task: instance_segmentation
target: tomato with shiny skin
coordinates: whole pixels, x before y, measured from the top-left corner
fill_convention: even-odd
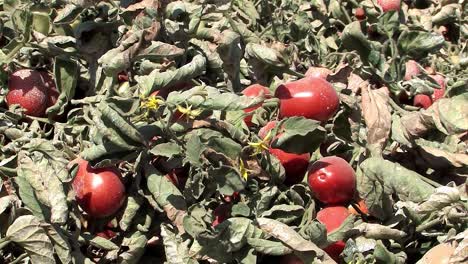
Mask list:
[[[345,204],[351,201],[355,193],[356,187],[356,178],[354,170],[348,163],[346,160],[336,156],[323,157],[309,166],[308,173],[308,180],[309,186],[315,197],[323,203],[328,205],[337,204]]]
[[[337,93],[330,83],[322,78],[312,77],[306,77],[306,78],[280,85],[275,92],[275,96],[280,99],[280,117],[302,116],[306,118],[324,122],[330,119],[335,114],[338,109],[340,101]]]
[[[72,182],[72,186],[75,192],[77,201],[81,208],[92,217],[101,218],[111,216],[117,212],[125,201],[125,188],[121,180],[121,175],[117,168],[110,167],[104,168],[92,168],[87,160],[78,159],[71,163],[78,163],[78,168],[76,176]]]
[[[331,207],[327,207],[319,211],[316,218],[319,221],[325,226],[328,234],[332,232],[341,226],[341,225],[350,214],[347,208],[342,206],[333,206]],[[328,254],[336,261],[338,262],[339,256],[345,247],[345,241],[338,241],[326,247],[324,250]]]
[[[253,98],[260,96],[264,96],[266,99],[271,98],[271,94],[268,88],[263,86],[259,84],[254,84],[249,86],[242,91],[242,94],[248,97]],[[247,115],[244,119],[245,122],[249,127],[253,125],[252,120],[252,115]],[[245,113],[249,113],[252,112],[258,108],[263,104],[259,104],[249,108],[245,109],[244,110]]]
[[[292,185],[301,182],[307,170],[308,165],[310,157],[310,153],[299,154],[286,152],[280,149],[270,147],[269,150],[270,154],[274,155],[280,162],[284,168],[286,176],[284,183],[287,185]],[[259,137],[263,138],[267,135],[269,131],[275,127],[277,121],[269,121],[259,132]],[[280,134],[275,137],[279,137],[282,135]]]

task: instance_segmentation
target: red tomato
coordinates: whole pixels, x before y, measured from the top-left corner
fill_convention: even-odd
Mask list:
[[[9,90],[6,96],[6,100],[8,107],[16,103],[26,110],[24,114],[40,117],[45,115],[45,111],[48,103],[48,89],[42,75],[39,71],[27,69],[21,69],[9,75],[8,86]]]
[[[125,188],[120,178],[121,176],[119,171],[114,167],[93,169],[86,160],[79,159],[72,162],[74,163],[78,163],[78,170],[72,184],[74,190],[76,194],[76,199],[81,208],[92,217],[100,218],[112,215],[118,211],[124,202],[125,198]]]
[[[271,94],[268,88],[265,87],[259,84],[254,84],[249,86],[242,91],[242,94],[248,97],[254,98],[262,95],[266,98],[271,98]],[[248,113],[253,111],[260,107],[261,107],[262,104],[258,104],[258,105],[245,109],[244,108],[244,112]],[[252,126],[253,124],[251,121],[253,116],[249,115],[244,118],[244,120],[247,125],[248,126]]]
[[[277,158],[283,166],[285,170],[286,177],[284,183],[287,185],[292,185],[301,182],[307,170],[308,165],[310,157],[310,153],[301,154],[289,153],[282,150],[270,147],[269,152]],[[275,127],[276,121],[269,121],[259,132],[259,137],[264,138],[270,130]],[[279,137],[280,135],[276,136]]]
[[[306,77],[313,77],[326,79],[329,75],[333,73],[332,71],[327,68],[323,67],[310,67],[305,74]]]
[[[340,227],[341,225],[350,214],[346,207],[340,206],[335,206],[331,207],[327,207],[319,211],[316,218],[320,222],[325,225],[328,234],[332,232],[336,229]],[[339,256],[345,247],[345,241],[337,241],[324,249],[324,251],[328,253],[335,261],[338,261]]]
[[[429,108],[432,104],[432,100],[430,96],[423,94],[418,94],[414,96],[413,103],[414,106],[421,107],[425,109]]]
[[[366,18],[366,14],[364,9],[360,7],[358,8],[356,8],[354,14],[356,18],[356,19],[360,20],[364,20]]]
[[[304,263],[300,258],[293,254],[289,254],[281,257],[279,261],[279,264],[304,264]]]
[[[334,156],[330,156],[319,159],[311,165],[308,170],[308,180],[309,186],[316,198],[327,205],[336,204],[345,204],[352,200],[355,193],[356,185],[356,177],[353,168],[342,158]]]
[[[307,170],[308,165],[310,157],[310,153],[301,154],[289,153],[279,149],[270,148],[269,150],[271,154],[278,158],[280,162],[283,166],[285,170],[286,177],[284,183],[287,185],[291,185],[296,184],[301,182]]]
[[[382,9],[383,12],[395,11],[399,11],[401,7],[401,1],[399,0],[377,0],[378,3]]]
[[[275,92],[275,96],[280,99],[280,117],[303,116],[303,117],[320,121],[327,121],[333,116],[338,109],[339,105],[339,98],[337,93],[329,82],[321,78],[307,77],[296,81],[280,85]]]
[[[406,66],[404,80],[408,81],[409,80],[413,78],[415,76],[419,75],[421,72],[420,68],[417,62],[413,60],[410,60],[406,62]]]

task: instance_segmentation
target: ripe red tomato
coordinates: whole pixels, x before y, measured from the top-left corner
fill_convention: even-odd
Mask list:
[[[242,91],[242,94],[248,97],[254,98],[259,96],[262,95],[266,98],[271,98],[271,94],[268,88],[265,87],[259,84],[254,84],[249,86]],[[253,125],[252,121],[252,117],[253,116],[249,115],[244,118],[244,120],[248,127]],[[253,111],[260,107],[263,104],[259,104],[252,107],[245,109],[244,110],[245,114]]]
[[[306,77],[313,77],[326,79],[329,75],[333,73],[330,69],[323,67],[310,67],[305,74]]]
[[[118,211],[122,205],[125,199],[125,188],[120,178],[121,176],[119,171],[114,167],[93,169],[86,160],[79,159],[72,162],[73,163],[78,163],[78,170],[76,176],[73,181],[72,185],[76,195],[76,199],[81,208],[92,217],[100,218],[112,215]]]
[[[429,108],[432,104],[432,100],[430,96],[423,94],[418,94],[414,96],[413,103],[414,106],[421,107],[425,109]]]
[[[285,169],[285,173],[286,175],[284,184],[288,185],[292,185],[301,182],[307,170],[308,165],[310,157],[310,153],[301,154],[289,153],[282,150],[270,147],[269,152],[277,158]],[[276,121],[269,121],[259,132],[259,137],[264,138],[270,130],[274,128],[276,124]],[[277,135],[278,137],[282,135]]]
[[[27,69],[21,69],[10,74],[8,84],[9,92],[7,93],[6,100],[8,107],[16,103],[26,110],[25,114],[39,117],[44,116],[48,101],[48,89],[42,74],[39,71]]]
[[[413,78],[415,76],[419,75],[421,72],[420,68],[417,62],[413,60],[410,60],[406,62],[406,66],[404,80],[408,81],[409,80]]]
[[[377,0],[378,3],[382,9],[383,12],[395,11],[399,11],[400,10],[401,2],[400,0]]]
[[[356,177],[353,168],[342,158],[335,156],[328,156],[320,159],[312,164],[311,165],[308,170],[308,180],[309,186],[316,198],[327,205],[336,204],[345,204],[352,200],[355,193],[356,185]]]
[[[327,207],[319,211],[316,218],[320,222],[325,225],[328,234],[332,232],[336,229],[340,227],[341,225],[350,214],[346,207],[340,206],[335,206],[331,207]],[[339,256],[345,247],[345,241],[338,241],[326,247],[324,250],[326,252],[336,261],[338,262]]]
[[[356,18],[356,19],[360,20],[364,20],[366,18],[366,14],[364,9],[360,7],[358,8],[356,8],[354,14]]]
[[[279,264],[304,264],[304,263],[300,258],[293,254],[289,254],[281,257],[279,261]]]
[[[276,89],[275,96],[280,99],[280,117],[303,116],[303,117],[320,121],[327,121],[333,116],[338,109],[339,105],[339,98],[337,93],[329,82],[321,78],[307,77],[302,79],[281,85]]]

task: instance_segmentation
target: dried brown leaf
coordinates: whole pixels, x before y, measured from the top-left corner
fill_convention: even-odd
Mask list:
[[[391,131],[391,115],[388,103],[389,98],[388,93],[388,89],[384,88],[381,88],[377,90],[371,90],[369,86],[363,83],[362,90],[362,101],[361,105],[364,118],[367,128],[367,140],[369,145],[373,145],[379,149],[375,150],[381,150],[383,149]]]

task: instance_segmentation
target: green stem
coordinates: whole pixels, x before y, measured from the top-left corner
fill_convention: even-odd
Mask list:
[[[416,232],[421,232],[429,228],[439,224],[442,223],[442,219],[436,218],[438,219],[435,219],[420,225],[416,227]]]
[[[402,108],[390,98],[389,101],[390,104],[393,109],[402,114],[406,114],[410,113],[406,110]]]
[[[9,264],[15,264],[19,263],[29,255],[26,253],[24,253],[18,257],[13,261]]]

